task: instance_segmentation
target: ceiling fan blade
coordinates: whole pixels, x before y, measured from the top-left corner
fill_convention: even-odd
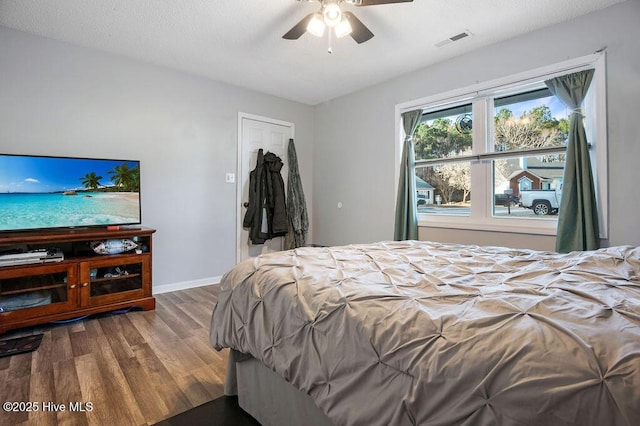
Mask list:
[[[307,26],[309,22],[313,17],[314,13],[310,13],[295,25],[285,34],[283,36],[284,39],[295,40],[301,37],[307,30]]]
[[[386,4],[390,4],[407,2],[411,2],[414,0],[353,0],[353,5],[358,6],[368,6]]]
[[[343,12],[343,15],[348,19],[350,24],[352,28],[351,37],[359,44],[363,43],[371,39],[374,35],[353,13],[349,12]]]

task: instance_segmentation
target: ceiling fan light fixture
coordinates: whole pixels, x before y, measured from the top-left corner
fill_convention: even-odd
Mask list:
[[[315,13],[309,22],[307,26],[307,31],[317,37],[322,37],[324,33],[325,28],[325,24],[323,18],[323,16],[319,13]]]
[[[369,6],[400,3],[406,3],[413,2],[413,0],[297,0],[303,2],[310,2],[314,1],[320,4],[320,9],[316,12],[308,13],[287,32],[281,38],[289,40],[298,40],[304,33],[309,32],[318,37],[323,36],[327,26],[329,27],[329,45],[334,34],[338,38],[350,35],[356,43],[361,44],[371,39],[374,35],[351,11],[342,11],[340,6],[344,3],[355,6]]]
[[[337,38],[340,38],[348,35],[352,33],[353,30],[351,25],[349,21],[346,17],[343,17],[339,24],[338,23],[335,27],[335,33]]]
[[[342,18],[342,13],[338,4],[331,2],[326,5],[323,10],[323,15],[324,21],[327,26],[333,27],[337,25],[341,22]]]

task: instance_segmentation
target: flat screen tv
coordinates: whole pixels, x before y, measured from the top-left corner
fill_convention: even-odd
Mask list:
[[[140,161],[125,160],[0,154],[0,232],[58,228],[75,228],[122,225],[133,225],[141,223],[140,179]]]

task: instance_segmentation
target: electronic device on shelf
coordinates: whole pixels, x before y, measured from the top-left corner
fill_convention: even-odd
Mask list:
[[[64,260],[64,255],[62,251],[58,249],[36,249],[21,253],[9,253],[0,255],[0,267],[43,263],[60,262]]]

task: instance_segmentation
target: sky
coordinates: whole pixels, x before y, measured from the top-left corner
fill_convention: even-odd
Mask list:
[[[526,111],[529,111],[534,108],[543,105],[547,105],[549,108],[553,117],[557,119],[564,118],[568,118],[569,113],[567,108],[555,95],[550,97],[537,99],[513,104],[498,108],[498,109],[505,108],[509,109],[513,113],[513,117],[517,119]]]
[[[15,192],[33,193],[61,191],[82,188],[82,178],[87,174],[93,172],[104,178],[99,181],[103,186],[111,186],[109,171],[124,163],[128,163],[130,168],[136,166],[138,162],[117,160],[87,159],[4,155],[0,155],[0,193]]]
[[[500,109],[505,108],[512,112],[514,119],[519,119],[525,111],[530,111],[534,108],[544,105],[548,106],[551,112],[551,116],[558,120],[563,119],[569,119],[570,111],[564,103],[555,96],[550,96],[541,98],[518,102],[502,106],[496,107],[493,114],[497,114]],[[461,114],[457,113],[450,116],[444,117],[454,124]],[[429,125],[433,123],[433,118],[425,122]]]

